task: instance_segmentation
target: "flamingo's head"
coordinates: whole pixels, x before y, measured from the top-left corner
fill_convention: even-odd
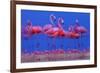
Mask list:
[[[61,16],[58,21],[60,25],[61,24],[64,24],[64,20]]]
[[[32,24],[32,23],[29,19],[27,22],[28,27],[29,26],[33,25]]]
[[[75,22],[76,24],[76,26],[80,26],[79,21],[77,18]]]
[[[79,23],[79,21],[80,20],[76,19],[76,23]]]
[[[52,14],[50,15],[50,19],[53,23],[54,22],[56,21],[56,17]]]

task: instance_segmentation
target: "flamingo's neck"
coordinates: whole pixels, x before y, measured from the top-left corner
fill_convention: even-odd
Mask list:
[[[53,20],[52,16],[53,18],[53,15],[50,15],[50,20],[51,24],[56,24],[54,23],[55,17]]]
[[[60,29],[63,29],[62,24],[60,21],[60,17],[58,20],[58,24],[57,24]]]
[[[51,25],[52,24],[54,24],[53,20],[50,18]]]

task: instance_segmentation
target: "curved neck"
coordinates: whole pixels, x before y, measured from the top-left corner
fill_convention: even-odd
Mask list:
[[[58,19],[58,24],[57,24],[60,29],[63,29],[62,25],[60,21],[61,21],[61,18]]]
[[[54,21],[54,19],[52,19],[52,15],[50,15],[50,19],[49,19],[51,23],[51,24],[55,24]]]

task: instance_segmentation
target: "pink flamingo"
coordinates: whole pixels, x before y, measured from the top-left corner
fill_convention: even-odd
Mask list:
[[[82,26],[78,26],[78,20],[76,20],[77,24],[77,26],[75,26],[75,27],[71,25],[68,29],[68,31],[65,31],[61,25],[61,24],[58,25],[61,30],[62,37],[63,36],[69,38],[73,38],[71,39],[75,38],[79,38],[80,37],[80,33],[84,33],[87,32],[86,28]],[[64,22],[62,18],[60,19]],[[60,36],[61,36],[61,35],[60,34]]]
[[[49,19],[51,23],[52,24],[48,24],[43,27],[43,33],[49,36],[49,37],[47,38],[56,36],[57,32],[54,32],[59,29],[57,28],[56,28],[52,25],[56,24],[54,22],[56,21],[56,17],[52,14],[50,16],[50,19]],[[48,44],[49,44],[49,43],[48,42]]]
[[[87,29],[85,27],[81,26],[80,25],[78,19],[76,19],[76,26],[74,27],[74,31],[78,33],[81,33],[82,34],[87,32]]]
[[[68,29],[68,31],[65,31],[62,26],[62,25],[64,22],[63,18],[59,18],[58,23],[59,24],[57,24],[59,29],[58,32],[58,36],[70,38],[79,38],[80,36],[80,34],[76,32],[73,31],[73,26],[70,26]]]
[[[80,34],[76,32],[73,30],[73,26],[71,26],[67,29],[69,30],[65,32],[65,36],[69,38],[73,38],[72,39],[76,38],[76,39],[80,37]]]
[[[52,24],[45,25],[43,29],[44,33],[50,37],[54,38],[54,39],[58,36],[59,32],[58,33],[59,29],[60,28],[56,27],[53,26],[55,19],[56,21],[56,17],[54,15],[50,15],[50,21]],[[53,46],[55,46],[54,43]]]
[[[55,22],[56,18],[52,13],[50,16],[50,19],[49,19],[51,23],[52,24],[46,24],[43,28],[43,33],[49,36],[54,33],[52,31],[54,30],[52,30],[54,22]],[[48,36],[48,38],[49,38],[49,37]],[[48,44],[49,46],[49,43]]]
[[[62,26],[61,23],[58,23],[59,31],[59,36],[69,38],[74,39],[78,39],[80,36],[80,34],[74,31],[73,30],[73,26],[70,26],[68,29],[68,31],[65,31]],[[59,21],[63,23],[64,23],[64,20],[61,18],[59,18]]]
[[[55,36],[66,37],[67,38],[76,39],[80,37],[80,34],[73,31],[73,30],[72,26],[70,26],[68,31],[65,31],[62,26],[62,25],[64,22],[63,18],[59,18],[58,20],[58,24],[57,24],[59,29],[58,29],[56,34],[57,35],[53,34]],[[54,33],[55,33],[55,32],[54,31]]]
[[[86,33],[87,31],[87,30],[83,25],[82,27],[79,23],[79,21],[80,20],[76,19],[76,24],[74,28],[74,30],[75,32],[80,34],[81,36],[80,37],[82,40],[82,34]]]
[[[42,32],[42,27],[38,26],[32,26],[32,23],[29,21],[28,21],[26,26],[22,29],[23,33],[23,35],[27,38],[31,37],[33,35],[38,34]],[[38,48],[39,46],[37,42]],[[36,37],[35,36],[35,38],[36,38]]]
[[[32,26],[32,24],[29,20],[27,24],[23,29],[24,30],[22,30],[24,35],[27,37],[31,36],[35,34],[38,34],[42,32],[42,27],[38,26]]]
[[[22,28],[22,34],[26,37],[28,37],[32,35],[32,31],[31,33],[32,29],[32,26],[30,22],[28,21],[27,25]]]
[[[52,24],[45,25],[43,28],[44,33],[50,36],[51,37],[57,37],[59,35],[60,36],[64,34],[63,32],[62,34],[63,29],[61,25],[64,21],[62,20],[64,19],[60,18],[59,17],[57,27],[55,27],[53,26],[54,22],[56,19],[57,18],[53,15],[50,15],[50,20]]]
[[[73,39],[73,41],[74,41],[80,38],[81,35],[79,35],[81,34],[74,31],[74,27],[71,25],[68,29],[67,33],[66,31],[66,36],[64,37],[67,37],[71,39]]]
[[[46,33],[46,31],[47,31],[52,28],[53,28],[53,25],[51,25],[55,23],[53,22],[57,19],[56,18],[52,13],[50,16],[50,20],[51,24],[46,24],[43,28],[44,33]]]
[[[62,27],[62,25],[64,22],[62,18],[59,18],[58,20],[57,27],[53,27],[48,30],[47,33],[49,36],[54,37],[58,37],[56,36],[60,37],[58,36],[64,36],[65,31],[64,30]]]
[[[55,40],[55,38],[60,36],[64,36],[64,31],[61,25],[62,23],[63,25],[63,21],[64,22],[62,18],[59,18],[58,20],[57,27],[53,27],[49,29],[49,30],[45,32],[48,36],[54,38]],[[56,43],[54,42],[53,46],[56,46],[54,44]]]
[[[78,39],[80,36],[80,34],[73,31],[73,26],[70,26],[68,29],[68,31],[65,31],[62,26],[63,25],[59,24],[58,25],[60,29],[59,36],[67,38],[76,39]],[[62,21],[60,22],[64,23],[64,21],[61,17],[59,21]]]
[[[71,39],[75,38],[79,38],[80,36],[80,34],[73,31],[72,30],[66,31],[63,29],[62,25],[64,22],[63,18],[60,17],[58,20],[58,24],[56,25],[59,27],[54,27],[50,29],[46,32],[49,36],[54,37],[60,37],[58,36],[62,37],[73,38]]]
[[[63,18],[60,17],[58,20],[58,24],[57,24],[59,29],[58,33],[59,31],[58,36],[62,37],[65,36],[65,31],[62,26],[63,23],[64,25],[64,21]]]

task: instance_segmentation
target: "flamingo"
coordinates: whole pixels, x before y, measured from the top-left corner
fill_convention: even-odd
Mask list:
[[[74,30],[75,32],[80,34],[81,36],[80,37],[82,40],[82,34],[86,33],[87,31],[87,30],[83,25],[82,27],[79,23],[79,21],[80,20],[76,19],[76,23],[74,27]]]
[[[29,36],[35,35],[33,34],[38,34],[42,32],[42,27],[38,26],[32,26],[32,23],[29,21],[28,21],[26,26],[24,27],[22,31],[24,32],[22,33],[28,37]]]
[[[46,33],[46,31],[47,31],[52,28],[53,28],[53,25],[56,19],[56,18],[52,13],[50,16],[50,19],[49,19],[51,23],[52,24],[46,24],[43,28],[44,33]]]
[[[56,17],[55,16],[51,14],[50,17],[50,22],[53,24],[48,24],[43,27],[43,29],[44,33],[50,37],[55,38],[57,37],[59,32],[58,33],[59,28],[57,27],[55,27],[53,26],[56,19]],[[55,46],[54,44],[53,46]]]
[[[80,37],[80,34],[74,31],[73,29],[74,29],[72,25],[67,29],[69,30],[65,32],[65,35],[66,37],[74,39],[74,38],[77,39]]]
[[[67,31],[63,29],[62,25],[61,24],[61,23],[64,24],[64,22],[63,18],[61,18],[59,19],[60,23],[59,25],[58,23],[59,29],[60,27],[59,36],[72,39],[78,39],[80,36],[80,34],[75,32],[74,33],[73,26],[70,26]]]
[[[58,36],[63,37],[61,36],[65,36],[65,31],[62,26],[63,23],[64,25],[64,21],[63,18],[60,17],[58,20],[58,24],[57,24],[59,29],[58,33],[59,32]]]
[[[64,22],[62,18],[59,18],[58,20],[57,27],[53,27],[49,29],[46,33],[50,36],[52,37],[63,36],[64,34],[64,28],[63,30],[62,25]]]
[[[30,22],[29,21],[26,25],[26,27],[25,25],[22,29],[22,34],[26,37],[28,37],[32,35],[32,31],[31,33],[32,29],[32,26]]]
[[[79,35],[81,34],[74,31],[74,26],[71,25],[68,29],[69,32],[67,34],[70,39],[74,39],[74,41],[80,38],[81,35]]]
[[[54,27],[48,30],[47,33],[49,36],[54,37],[65,37],[74,39],[75,38],[76,39],[80,37],[80,34],[75,32],[74,32],[72,27],[68,28],[71,30],[66,31],[63,29],[62,24],[64,24],[64,22],[63,18],[60,17],[58,20],[58,22],[57,27]]]
[[[32,22],[30,21],[28,21],[26,26],[22,29],[23,33],[21,33],[25,36],[24,37],[28,38],[32,36],[33,35],[38,34],[42,32],[42,27],[40,26],[32,26]],[[38,47],[39,47],[38,43],[39,45],[38,41],[36,45],[38,45]],[[36,38],[36,37],[35,36],[35,38]]]
[[[70,26],[68,29],[68,31],[64,30],[61,24],[64,24],[64,22],[63,18],[59,18],[59,24],[58,22],[59,32],[59,36],[69,38],[74,39],[78,39],[80,36],[81,35],[73,30],[73,26]]]
[[[62,26],[63,23],[64,25],[64,21],[63,18],[59,18],[58,23],[58,25],[57,23],[59,30],[58,29],[58,33],[59,31],[58,36],[71,38],[79,38],[80,36],[80,34],[76,32],[74,32],[73,27],[74,26],[70,26],[68,29],[68,31],[64,30]]]
[[[55,22],[56,18],[54,15],[50,15],[50,20],[52,24],[48,24],[43,27],[43,29],[44,33],[52,37],[57,37],[59,34],[59,36],[63,34],[61,32],[63,31],[61,25],[64,21],[62,20],[64,19],[60,18],[59,17],[57,27],[52,26],[54,25],[54,20]]]
[[[55,39],[57,37],[63,36],[64,35],[64,31],[61,25],[62,23],[63,25],[64,21],[61,17],[58,19],[57,27],[54,27],[50,28],[47,32],[46,30],[46,34],[50,37],[54,38]],[[55,46],[54,44],[53,46]]]
[[[77,33],[72,30],[65,31],[62,26],[63,23],[64,25],[64,21],[62,17],[61,16],[58,20],[58,23],[56,28],[53,28],[52,32],[50,29],[50,36],[55,37],[63,37],[72,38],[72,39],[76,38],[76,39],[80,37],[80,34]],[[54,30],[55,30],[55,31],[54,32]],[[62,45],[62,47],[63,47],[63,46]]]
[[[78,26],[73,27],[75,26],[70,25],[70,28],[69,26],[68,31],[65,31],[60,24],[61,29],[62,27],[63,35],[68,38],[73,38],[71,39],[75,38],[79,38],[81,35],[80,34],[87,32],[86,28],[82,26],[79,26],[78,21],[76,19],[77,25]]]
[[[49,36],[52,34],[52,30],[51,30],[53,27],[54,23],[56,19],[56,18],[52,13],[49,18],[49,22],[50,20],[51,24],[46,24],[43,28],[43,33]],[[48,36],[48,38],[49,38],[49,37]],[[48,44],[49,44],[49,43],[48,42]]]
[[[83,25],[82,27],[79,23],[79,21],[80,20],[76,19],[76,26],[74,27],[74,31],[78,33],[81,33],[82,34],[87,32],[87,30]]]

